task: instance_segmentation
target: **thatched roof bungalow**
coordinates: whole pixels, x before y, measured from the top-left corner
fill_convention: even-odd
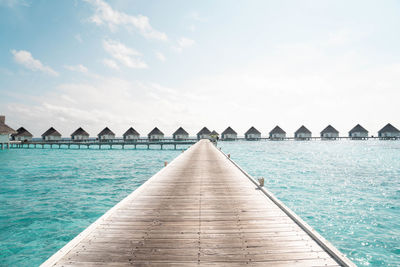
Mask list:
[[[78,129],[74,131],[71,135],[71,139],[74,140],[88,140],[89,138],[89,133],[85,131],[82,127],[79,127]]]
[[[387,139],[400,138],[400,131],[395,127],[389,123],[381,129],[378,133],[378,136],[383,139]]]
[[[12,140],[17,141],[31,141],[33,137],[33,135],[23,127],[19,127],[21,128],[17,129],[16,133],[15,133],[11,135]]]
[[[234,131],[230,126],[228,127],[222,132],[221,137],[222,140],[233,140],[237,139],[237,133],[238,132]]]
[[[245,139],[248,140],[259,140],[261,137],[261,132],[256,129],[256,128],[252,126],[248,131],[246,131],[245,135]]]
[[[368,131],[363,127],[359,124],[356,125],[356,126],[349,131],[349,137],[352,139],[364,139],[368,138]]]
[[[61,135],[55,128],[51,127],[46,131],[41,136],[44,141],[56,141],[61,140]]]
[[[189,138],[189,133],[186,131],[181,127],[179,127],[173,134],[173,139],[176,140],[185,140]]]
[[[310,140],[312,135],[311,131],[310,131],[303,125],[295,132],[294,137],[297,140]]]
[[[138,140],[140,136],[140,134],[132,127],[130,127],[123,135],[123,139],[126,140]]]
[[[198,140],[203,139],[210,139],[210,136],[211,132],[207,127],[203,127],[197,134],[197,138]]]
[[[321,131],[320,135],[322,139],[335,139],[339,137],[339,133],[333,126],[329,125],[328,125],[325,129]]]
[[[8,143],[10,139],[10,135],[16,133],[16,131],[7,125],[5,123],[5,116],[1,115],[0,118],[0,143]]]
[[[115,139],[115,133],[111,131],[108,127],[105,127],[98,135],[98,139],[101,141],[107,141]]]
[[[156,126],[148,135],[148,139],[151,140],[160,140],[164,139],[164,133],[160,131]]]
[[[269,138],[272,140],[282,140],[286,138],[286,133],[283,129],[278,126],[274,127],[269,133]]]

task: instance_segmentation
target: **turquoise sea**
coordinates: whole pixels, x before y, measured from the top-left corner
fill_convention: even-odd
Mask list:
[[[313,141],[297,142],[293,141],[221,142],[217,145],[254,177],[264,177],[268,189],[356,263],[361,266],[400,266],[400,141],[372,141]],[[60,248],[110,208],[163,167],[164,161],[170,161],[179,154],[181,150],[132,150],[22,149],[0,152],[0,266],[37,266]]]

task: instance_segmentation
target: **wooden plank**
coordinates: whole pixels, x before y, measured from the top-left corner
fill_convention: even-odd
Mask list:
[[[277,205],[246,177],[241,170],[234,165],[208,141],[202,140],[186,151],[124,200],[118,204],[46,262],[42,266],[122,266],[127,265],[150,266],[257,266],[261,265],[280,266],[338,266],[337,261]]]

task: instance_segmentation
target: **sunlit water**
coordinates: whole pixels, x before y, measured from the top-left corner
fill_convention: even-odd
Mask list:
[[[272,142],[268,141],[250,142],[219,142],[219,146],[254,177],[265,177],[268,189],[343,252],[359,265],[382,266],[400,266],[400,141],[348,141]],[[167,150],[110,150],[26,149],[0,152],[0,266],[37,266],[64,245],[95,220],[163,167],[164,161],[172,161],[181,151]]]
[[[218,144],[226,153],[230,153],[232,158],[251,175],[256,178],[264,177],[266,187],[295,212],[350,258],[358,265],[381,266],[400,266],[400,141],[281,141],[273,142],[269,141],[249,142],[222,142]]]

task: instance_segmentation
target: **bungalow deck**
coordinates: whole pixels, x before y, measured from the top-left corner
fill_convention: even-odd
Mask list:
[[[178,157],[127,197],[111,209],[46,261],[41,266],[200,266],[241,266],[245,264],[253,266],[356,266],[265,189],[260,187],[253,179],[208,140],[201,140]]]

